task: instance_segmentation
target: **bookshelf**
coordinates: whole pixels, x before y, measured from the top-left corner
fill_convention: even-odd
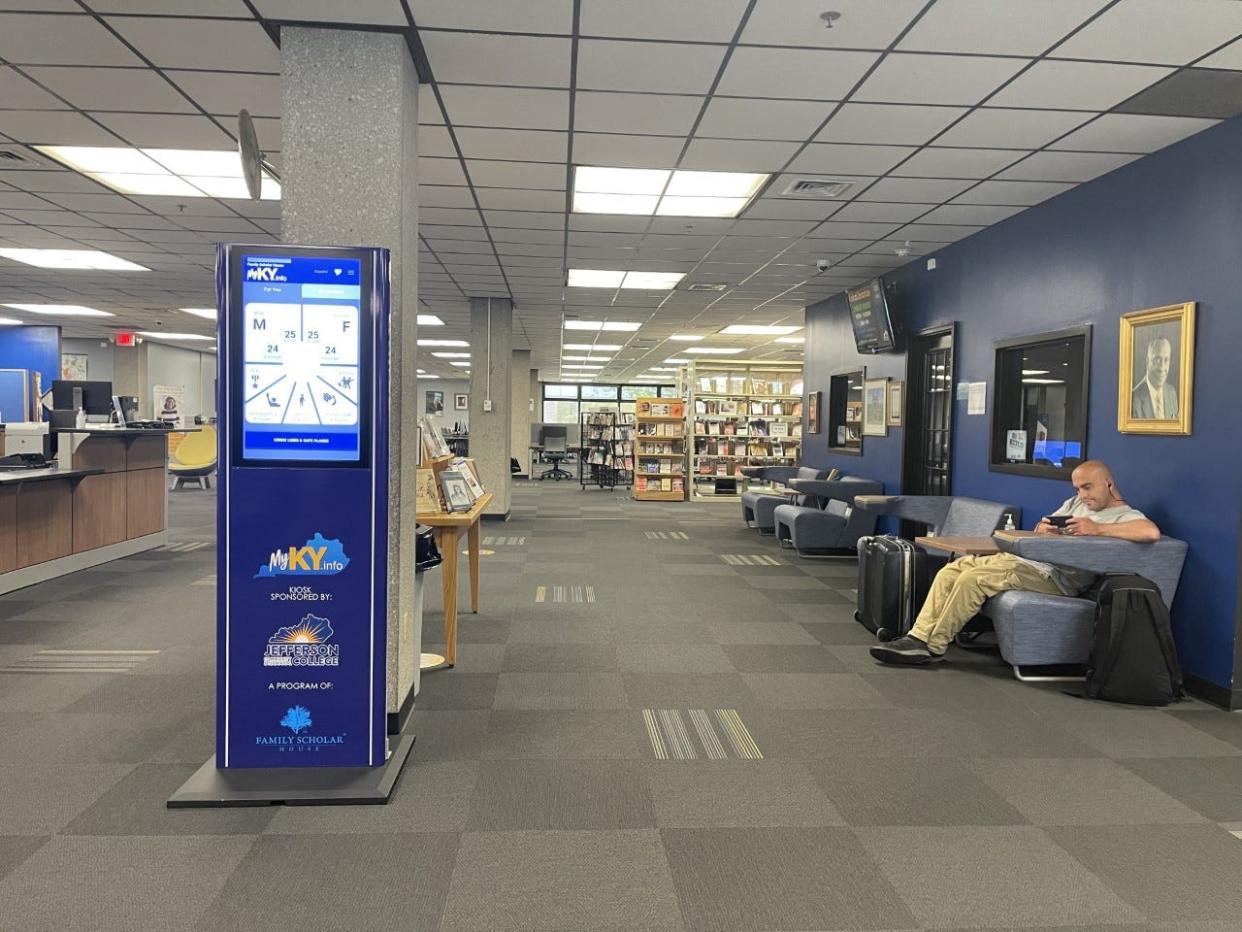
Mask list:
[[[801,365],[758,362],[696,363],[691,364],[684,376],[690,393],[691,466],[692,482],[695,495],[739,495],[747,481],[742,474],[742,466],[795,465],[800,459],[803,424],[803,378]]]
[[[579,460],[579,483],[584,489],[590,484],[611,489],[619,485],[628,486],[633,485],[635,425],[635,414],[611,411],[582,413],[580,426],[581,448]]]
[[[636,409],[633,498],[638,501],[683,501],[686,497],[686,441],[685,402],[676,399],[644,397],[636,399]]]

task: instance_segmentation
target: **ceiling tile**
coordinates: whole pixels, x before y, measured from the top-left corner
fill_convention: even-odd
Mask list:
[[[0,170],[0,182],[20,190],[35,192],[62,192],[105,193],[108,189],[98,183],[74,172],[66,170],[34,170],[8,171]]]
[[[585,133],[575,132],[573,159],[576,164],[644,168],[670,168],[675,166],[683,146],[682,138]]]
[[[263,17],[276,20],[287,20],[311,22],[345,22],[356,25],[406,26],[407,22],[399,0],[350,0],[345,6],[338,0],[254,0],[255,6]],[[197,2],[212,3],[216,0],[178,0],[182,3]]]
[[[559,213],[494,209],[484,211],[488,227],[507,227],[545,229],[564,229],[565,221],[563,214]]]
[[[196,111],[189,101],[155,71],[148,69],[38,67],[29,69],[30,76],[67,100],[77,108],[85,110],[139,111],[174,113],[191,113]]]
[[[729,43],[747,6],[747,0],[679,0],[673,4],[665,0],[628,0],[620,4],[613,0],[581,0],[580,31],[582,35],[667,40],[684,39],[699,42]]]
[[[936,139],[936,145],[1029,148],[1039,148],[1090,119],[1092,114],[1076,111],[1042,110],[1027,110],[1000,108],[980,108],[970,113]]]
[[[780,170],[798,150],[799,144],[795,142],[772,142],[752,140],[723,140],[695,138],[691,143],[679,166],[684,169],[713,171],[775,172]]]
[[[1145,153],[1152,152],[1216,125],[1219,121],[1210,119],[1124,114],[1106,114],[1054,144],[1052,149]]]
[[[1227,119],[1242,113],[1242,72],[1224,69],[1184,68],[1165,78],[1114,108],[1115,112],[1136,114]]]
[[[900,222],[879,222],[839,221],[835,218],[823,223],[807,241],[842,238],[869,241],[881,238],[889,234],[900,226]]]
[[[566,188],[567,169],[562,165],[536,162],[469,160],[467,165],[473,185],[484,187],[539,189],[564,192]]]
[[[1137,156],[1130,154],[1043,151],[1036,153],[1001,173],[1000,178],[1007,180],[1025,180],[1085,182],[1111,171],[1134,160]]]
[[[833,108],[834,104],[827,102],[788,100],[732,98],[715,96],[711,101],[696,131],[697,136],[739,139],[788,140],[803,142],[813,135]]]
[[[925,4],[924,0],[884,0],[883,4],[870,0],[838,0],[830,4],[814,0],[759,0],[740,39],[744,43],[775,45],[810,46],[845,49],[854,48],[877,49],[889,46]],[[820,17],[826,6],[841,13],[841,18],[833,28],[826,28]]]
[[[938,207],[920,218],[920,222],[940,224],[970,224],[991,225],[1023,211],[1025,207],[1013,206],[986,206],[953,204]]]
[[[111,225],[121,225],[132,221],[132,216],[124,216],[137,213],[145,214],[144,209],[118,194],[50,193],[43,196],[63,208],[85,213],[90,217],[92,212],[103,214],[116,214],[106,221]]]
[[[234,149],[237,143],[207,117],[137,113],[96,113],[95,118],[121,136],[131,145],[142,147],[223,149]]]
[[[1064,182],[1042,182],[1002,180],[986,180],[954,199],[955,203],[971,204],[1029,206],[1057,195],[1074,187],[1074,183]]]
[[[762,197],[752,203],[743,216],[747,218],[760,219],[795,219],[819,221],[835,214],[841,207],[841,203],[829,200],[815,200],[787,199],[775,196]],[[770,191],[777,192],[782,189],[774,183]]]
[[[420,84],[418,88],[418,123],[423,124],[444,124],[445,120],[435,95],[433,86],[428,84]]]
[[[577,85],[580,89],[648,91],[669,94],[706,94],[716,76],[725,51],[725,47],[630,41],[580,40],[578,48]]]
[[[918,145],[924,144],[968,110],[961,107],[931,106],[917,106],[847,103],[842,106],[816,138],[817,142],[835,142]]]
[[[578,91],[575,96],[575,129],[582,131],[615,132],[627,134],[688,135],[702,107],[704,98],[700,96],[611,93]]]
[[[280,52],[258,22],[189,19],[132,17],[109,17],[107,23],[156,66],[182,69],[193,68],[230,71],[279,72]]]
[[[895,222],[904,223],[909,222],[927,212],[929,208],[927,204],[882,203],[853,202],[843,206],[833,217],[835,220],[871,222]]]
[[[1107,0],[1040,0],[1039,4],[1024,0],[937,0],[896,47],[901,50],[1035,56],[1044,52],[1106,5]]]
[[[1056,56],[1062,57],[1178,65],[1184,65],[1218,47],[1226,40],[1242,33],[1242,4],[1233,0],[1194,0],[1193,4],[1181,0],[1122,0],[1053,51]]]
[[[739,47],[732,54],[716,93],[741,97],[797,98],[823,100],[842,100],[876,59],[878,55],[868,52],[775,48]]]
[[[462,86],[442,86],[441,91],[448,118],[456,125],[533,129],[566,130],[568,125],[569,93],[557,90],[535,90],[518,88]]]
[[[564,38],[429,31],[420,34],[437,83],[491,84],[513,86],[568,87],[570,79],[571,40]]]
[[[1170,73],[1170,69],[1137,65],[1045,60],[1036,63],[988,101],[989,106],[1062,109],[1107,110]]]
[[[254,116],[280,117],[281,113],[281,80],[278,75],[199,72],[185,71],[167,71],[168,76],[210,114],[234,115],[244,108]]]
[[[947,243],[954,242],[972,235],[980,230],[981,226],[965,225],[935,224],[911,224],[902,228],[898,233],[898,238],[915,241]]]
[[[474,207],[474,199],[469,189],[464,186],[442,186],[422,183],[418,188],[419,207],[470,208]]]
[[[0,109],[37,109],[48,110],[67,109],[68,105],[59,100],[55,96],[21,75],[13,68],[0,66]],[[28,73],[37,69],[27,68]]]
[[[831,175],[839,174],[867,176],[883,175],[916,150],[910,147],[811,143],[788,168],[792,172]]]
[[[540,211],[552,211],[563,213],[566,208],[566,194],[563,189],[558,191],[505,188],[479,188],[475,190],[481,207],[485,210]]]
[[[893,170],[893,175],[941,178],[961,178],[982,179],[994,174],[1026,154],[1026,150],[968,148],[926,147]]]
[[[114,145],[119,144],[117,139],[90,119],[74,112],[58,111],[29,111],[9,110],[0,112],[0,133],[27,144],[94,145]]]
[[[938,204],[951,199],[959,194],[973,183],[967,180],[918,179],[911,178],[882,178],[858,195],[860,201],[885,201],[889,202]]]
[[[475,29],[529,33],[549,33],[567,35],[572,32],[573,18],[573,0],[510,0],[497,4],[464,3],[459,0],[411,0],[410,5],[415,22],[420,27],[438,27],[456,29]]]
[[[464,156],[468,159],[519,159],[525,161],[556,162],[563,165],[567,157],[568,134],[563,132],[456,127],[455,132]],[[424,127],[420,132],[419,142],[420,152],[423,147]]]
[[[806,221],[758,219],[748,217],[737,220],[731,229],[731,234],[749,236],[798,237],[809,233],[816,225],[814,221]]]
[[[1238,39],[1223,48],[1219,51],[1196,63],[1197,67],[1220,69],[1242,70],[1242,39]]]
[[[443,158],[457,158],[457,153],[447,127],[435,125],[426,126],[420,125],[418,129],[417,142],[417,149],[420,156],[429,156]],[[460,129],[456,130],[458,141],[462,139],[465,134],[502,132],[503,131]]]
[[[12,64],[120,65],[142,66],[142,62],[99,23],[93,17],[79,16],[10,14],[3,17],[3,28],[0,32],[0,58]]]
[[[966,56],[896,53],[887,56],[861,86],[853,98],[861,102],[933,103],[967,105],[977,104],[1026,65],[1023,59],[980,56]]]

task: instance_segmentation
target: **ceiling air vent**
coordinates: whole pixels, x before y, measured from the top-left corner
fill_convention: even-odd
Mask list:
[[[805,199],[828,199],[839,198],[855,186],[856,181],[849,179],[815,178],[796,179],[786,186],[780,196],[783,197]]]
[[[7,145],[0,145],[0,168],[7,170],[21,170],[44,169],[57,167],[54,163],[39,156],[21,145],[11,144]]]

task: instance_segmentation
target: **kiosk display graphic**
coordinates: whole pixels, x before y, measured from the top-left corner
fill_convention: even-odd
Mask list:
[[[377,767],[386,761],[387,473],[387,370],[374,360],[387,360],[388,255],[386,250],[223,245],[219,253],[221,413],[228,420],[220,434],[217,698],[217,768]]]

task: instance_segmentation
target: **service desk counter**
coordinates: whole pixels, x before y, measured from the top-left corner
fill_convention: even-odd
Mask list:
[[[86,429],[58,431],[58,469],[0,471],[0,594],[160,546],[166,542],[166,476],[167,436],[164,431]]]

